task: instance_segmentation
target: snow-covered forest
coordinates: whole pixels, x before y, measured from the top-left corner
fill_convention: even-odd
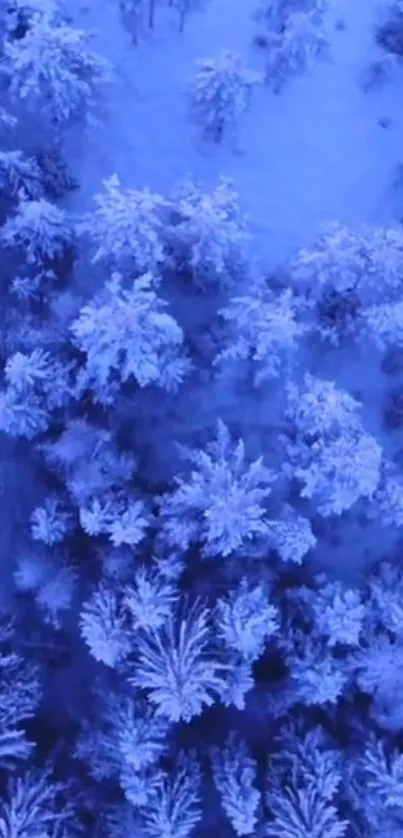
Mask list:
[[[403,109],[403,2],[380,0],[125,0],[0,0],[0,209],[1,289],[0,476],[0,838],[403,838]]]

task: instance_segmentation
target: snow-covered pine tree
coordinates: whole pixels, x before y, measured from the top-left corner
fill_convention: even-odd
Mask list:
[[[257,827],[261,794],[256,787],[257,771],[256,761],[252,757],[248,750],[246,743],[232,731],[227,740],[223,749],[216,748],[211,751],[211,758],[214,781],[220,796],[222,807],[236,834],[240,838],[254,834]]]
[[[117,667],[129,654],[131,647],[131,640],[128,630],[127,620],[124,615],[119,595],[111,588],[100,585],[83,604],[80,615],[79,625],[81,635],[94,659],[112,668]]]
[[[219,420],[215,437],[204,450],[182,449],[183,457],[193,467],[188,475],[176,479],[176,487],[172,493],[162,497],[160,504],[163,531],[162,535],[171,546],[185,550],[193,543],[201,543],[204,557],[222,556],[226,557],[241,547],[245,550],[251,542],[267,537],[267,524],[265,518],[265,500],[271,492],[270,486],[274,479],[273,473],[264,466],[262,457],[248,464],[243,441],[233,442],[228,427]]]
[[[203,190],[189,178],[182,185],[177,200],[172,201],[176,223],[166,227],[163,232],[167,239],[171,262],[174,268],[187,275],[191,273],[194,284],[206,290],[214,286],[225,289],[239,282],[247,274],[247,247],[249,239],[244,218],[240,210],[238,196],[231,181],[222,177],[216,187],[209,192]]]
[[[110,403],[123,384],[131,379],[140,387],[154,384],[168,391],[175,391],[191,367],[183,349],[184,335],[176,320],[164,310],[168,304],[156,295],[156,282],[151,274],[146,274],[134,280],[129,288],[124,287],[121,275],[115,273],[105,285],[103,291],[81,309],[78,317],[71,326],[73,341],[86,357],[79,381],[80,388],[92,390],[97,401],[104,404]]]
[[[268,589],[262,584],[251,586],[245,576],[241,581],[240,585],[225,598],[219,598],[216,605],[216,624],[218,637],[226,649],[240,656],[243,661],[254,662],[263,654],[266,643],[277,633],[279,627],[277,609],[270,601]]]
[[[198,69],[194,78],[192,96],[192,109],[195,119],[201,126],[205,135],[219,144],[229,129],[236,129],[240,118],[249,106],[253,87],[262,81],[261,75],[247,68],[244,63],[241,55],[227,51],[215,58],[206,59],[198,62]]]
[[[24,727],[27,722],[34,717],[42,696],[41,674],[37,665],[24,659],[22,655],[12,650],[15,646],[17,636],[15,622],[5,613],[0,615],[0,769],[12,770],[20,760],[27,760],[30,756],[35,744],[28,738]]]
[[[8,784],[7,792],[0,803],[0,835],[4,838],[24,838],[28,836],[32,838],[37,838],[41,835],[66,835],[73,826],[73,809],[66,797],[67,785],[53,780],[49,770],[36,771],[32,770],[19,777],[10,777]]]
[[[294,10],[287,17],[280,33],[274,31],[267,36],[268,44],[266,67],[266,80],[277,94],[281,91],[287,79],[307,70],[312,70],[317,60],[327,54],[328,45],[323,18],[315,8],[304,11]]]
[[[313,499],[320,514],[325,516],[339,514],[348,509],[360,498],[373,499],[381,477],[382,450],[376,439],[366,432],[362,426],[359,417],[360,403],[333,383],[306,374],[302,387],[289,384],[288,389],[289,399],[287,413],[293,424],[294,440],[288,447],[290,463],[284,465],[284,473],[302,482],[301,496]]]
[[[165,838],[169,836],[177,838],[189,838],[202,817],[200,790],[202,775],[198,764],[193,754],[180,752],[177,758],[176,763],[170,771],[160,771],[155,774],[148,785],[149,791],[148,798],[144,805],[140,806],[140,833],[149,838]]]
[[[276,294],[270,291],[265,282],[259,282],[253,286],[247,296],[230,298],[229,305],[220,312],[228,325],[227,344],[217,356],[216,363],[247,361],[252,366],[254,382],[256,386],[271,378],[278,378],[292,367],[301,339],[306,331],[306,327],[299,316],[299,308],[298,303],[291,289],[287,289],[280,294]]]
[[[382,348],[393,340],[398,343],[402,340],[399,319],[401,308],[401,278],[403,267],[403,236],[400,228],[388,228],[363,225],[355,230],[339,223],[325,226],[322,233],[310,247],[300,249],[290,268],[290,278],[298,289],[305,294],[313,313],[313,322],[321,337],[337,347],[344,340],[364,337]]]
[[[40,267],[63,257],[66,252],[73,247],[74,239],[74,232],[65,211],[43,198],[36,200],[28,200],[25,194],[20,193],[20,202],[14,215],[10,217],[0,229],[0,241],[4,246],[17,248],[28,264]]]
[[[103,260],[112,268],[139,274],[149,271],[157,273],[164,258],[163,244],[161,236],[163,228],[161,211],[166,203],[163,197],[147,189],[139,190],[123,188],[117,173],[103,181],[103,192],[93,196],[96,207],[95,211],[84,216],[77,226],[77,233],[88,239],[90,246],[95,248],[92,258],[93,264]]]
[[[34,14],[31,19],[29,27],[22,38],[5,44],[4,69],[8,76],[10,93],[18,100],[23,100],[32,111],[46,114],[49,120],[48,127],[53,126],[57,131],[63,125],[77,119],[90,121],[95,102],[97,86],[112,82],[113,76],[112,69],[107,61],[89,49],[90,36],[85,32],[60,22],[53,22],[48,15]]]
[[[195,602],[185,614],[171,614],[159,630],[144,630],[136,632],[136,661],[134,667],[134,674],[129,681],[136,687],[148,692],[149,701],[155,706],[158,714],[166,717],[172,722],[189,722],[192,718],[201,714],[204,708],[212,706],[225,680],[225,666],[212,655],[213,638],[209,611]]]

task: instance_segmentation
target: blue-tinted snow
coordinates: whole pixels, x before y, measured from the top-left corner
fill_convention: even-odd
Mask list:
[[[118,0],[92,0],[87,8],[76,0],[71,2],[73,24],[98,31],[93,45],[116,65],[117,81],[102,102],[104,125],[75,150],[76,174],[82,186],[74,208],[90,208],[92,195],[99,190],[101,179],[117,171],[124,185],[166,192],[175,187],[182,176],[189,171],[207,186],[213,185],[221,174],[232,177],[240,195],[241,205],[248,215],[263,266],[284,258],[296,244],[308,242],[322,222],[337,220],[351,224],[363,222],[391,223],[399,213],[392,185],[402,158],[403,134],[403,114],[399,106],[403,84],[403,70],[396,68],[386,86],[365,93],[361,86],[370,62],[381,56],[374,42],[374,30],[380,6],[377,0],[329,0],[327,28],[330,45],[330,60],[320,60],[314,70],[290,82],[279,96],[264,86],[255,92],[251,110],[243,121],[237,148],[230,142],[220,147],[202,142],[187,113],[186,91],[197,59],[217,55],[223,48],[241,52],[251,68],[262,69],[262,55],[252,41],[258,25],[251,19],[256,0],[206,0],[205,8],[189,16],[183,35],[178,33],[174,16],[163,19],[163,10],[157,10],[155,31],[142,36],[136,48],[122,25],[118,10]],[[390,119],[389,127],[381,127],[379,119]],[[341,19],[345,28],[336,26]]]

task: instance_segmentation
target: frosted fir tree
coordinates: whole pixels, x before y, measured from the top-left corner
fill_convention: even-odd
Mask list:
[[[165,311],[167,303],[158,297],[155,288],[156,282],[150,273],[134,280],[129,288],[124,287],[121,275],[113,274],[111,279],[105,284],[104,290],[83,307],[71,327],[74,343],[85,354],[86,360],[79,379],[79,387],[93,391],[96,399],[105,404],[111,402],[123,384],[131,380],[140,387],[153,384],[171,392],[176,390],[188,372],[190,366],[183,349],[184,335],[174,318]]]
[[[351,658],[350,665],[356,683],[362,693],[371,697],[371,716],[378,727],[392,734],[398,734],[403,725],[402,703],[403,699],[403,669],[402,664],[403,644],[399,638],[392,638],[384,632],[377,635],[369,634],[361,650]]]
[[[115,778],[123,787],[130,774],[139,773],[157,764],[166,749],[166,738],[171,725],[167,719],[157,716],[154,709],[142,698],[137,694],[128,695],[124,692],[116,694],[110,689],[95,689],[94,706],[99,709],[94,719],[84,724],[74,754],[82,761],[86,763],[91,774],[96,780],[101,781],[106,778]]]
[[[373,574],[369,581],[369,600],[367,604],[367,623],[375,630],[381,627],[399,640],[403,640],[403,578],[400,566],[383,561]]]
[[[38,348],[29,353],[23,352],[16,352],[7,359],[5,367],[5,380],[9,391],[19,399],[23,400],[24,396],[28,398],[32,395],[37,397],[50,412],[71,404],[74,399],[73,386],[74,365],[67,363],[55,356],[51,352]]]
[[[0,430],[12,437],[24,437],[30,440],[47,430],[51,421],[51,415],[42,402],[33,392],[27,395],[20,396],[8,388],[0,391]]]
[[[135,572],[132,584],[127,586],[124,598],[124,604],[128,611],[134,629],[155,630],[160,629],[172,613],[174,606],[178,600],[179,594],[177,587],[173,581],[166,578],[155,568],[140,567]]]
[[[139,771],[156,763],[164,752],[166,747],[166,738],[170,728],[168,720],[157,715],[154,708],[150,707],[148,703],[139,699],[127,699],[123,697],[119,703],[119,713],[111,705],[110,710],[109,722],[115,728],[116,745],[124,765],[130,766],[134,771]]]
[[[203,556],[207,558],[221,555],[226,557],[238,549],[246,549],[250,544],[267,536],[267,526],[265,516],[265,501],[270,494],[275,475],[264,466],[262,458],[248,464],[243,441],[233,442],[227,426],[219,419],[215,439],[210,442],[204,450],[183,449],[182,453],[192,469],[187,477],[176,478],[176,487],[172,493],[162,498],[160,505],[163,536],[169,544],[185,550],[193,543],[203,544]]]
[[[307,328],[299,318],[298,303],[290,288],[277,295],[270,292],[265,283],[261,282],[252,288],[248,296],[232,298],[227,307],[221,310],[221,315],[229,325],[227,339],[227,345],[218,355],[215,363],[221,366],[223,362],[231,362],[248,361],[252,369],[255,386],[258,386],[267,379],[279,377],[287,372],[293,364],[303,336]]]
[[[222,683],[218,690],[220,701],[225,707],[234,707],[238,710],[246,710],[247,693],[254,687],[253,664],[249,661],[245,661],[238,653],[228,654],[227,663],[228,667],[225,680]]]
[[[358,590],[347,588],[339,581],[330,582],[326,583],[326,577],[319,576],[317,580],[319,587],[312,592],[309,598],[315,629],[321,637],[326,637],[330,649],[339,646],[349,646],[353,648],[359,646],[366,613],[366,609],[362,601],[361,595]]]
[[[241,55],[227,51],[215,58],[207,59],[198,62],[198,67],[193,84],[192,99],[192,109],[195,119],[201,126],[206,137],[213,139],[216,143],[220,143],[227,132],[237,128],[240,118],[249,107],[253,87],[262,81],[261,75],[247,68],[244,63]]]
[[[291,784],[301,788],[315,787],[320,796],[328,800],[332,800],[342,787],[343,777],[344,761],[342,753],[338,750],[335,742],[322,727],[316,727],[307,730],[305,722],[300,716],[296,721],[287,722],[281,727],[276,739],[277,749],[272,758],[271,765],[276,773],[276,779],[281,780],[286,785]],[[270,770],[267,778],[270,795],[270,786],[271,774]]]
[[[371,697],[371,716],[379,727],[393,734],[401,730],[403,725],[402,703],[403,699],[403,673],[402,658],[403,644],[401,595],[402,591],[401,569],[382,562],[371,576],[365,591],[366,596],[364,620],[358,647],[352,651],[349,661],[349,670],[360,691]]]
[[[114,668],[124,661],[131,649],[131,640],[127,628],[127,622],[117,593],[101,585],[82,605],[79,622],[80,632],[82,637],[95,660],[104,664],[109,667]]]
[[[339,795],[343,778],[343,764],[340,756],[320,728],[302,732],[296,725],[288,725],[281,730],[278,739],[278,750],[270,761],[266,782],[266,802],[271,816],[266,826],[268,835],[272,838],[306,838],[310,835],[316,838],[341,838],[346,832],[349,823],[342,821],[338,809]]]
[[[286,413],[292,421],[294,432],[293,442],[288,446],[289,463],[285,463],[283,470],[287,476],[296,478],[302,483],[301,496],[313,499],[320,514],[324,516],[337,515],[350,508],[362,497],[370,500],[374,497],[381,478],[382,450],[377,441],[363,429],[359,416],[360,404],[346,392],[337,388],[334,383],[315,378],[307,374],[301,389],[289,384],[289,403]]]
[[[7,838],[12,835],[16,838],[27,836],[34,838],[41,836],[68,835],[73,826],[73,811],[66,799],[67,785],[54,781],[49,770],[35,771],[26,772],[23,776],[11,777],[8,782],[6,794],[2,798],[0,805],[0,833],[3,838]]]
[[[403,234],[399,229],[364,226],[354,229],[338,223],[334,223],[325,227],[321,235],[310,248],[300,249],[292,266],[291,274],[301,287],[309,288],[314,299],[328,285],[341,292],[351,288],[359,289],[360,294],[377,294],[376,299],[372,298],[373,302],[377,301],[381,302],[385,287],[398,290],[400,286],[399,280],[403,263]],[[371,299],[367,296],[365,302]]]
[[[380,478],[382,458],[382,448],[373,437],[362,430],[357,429],[331,442],[317,440],[310,447],[307,458],[301,457],[301,464],[295,466],[294,475],[303,485],[300,496],[314,499],[321,515],[326,516],[338,515],[349,509],[361,498],[372,499],[377,489]]]
[[[68,512],[66,512],[58,496],[50,496],[45,499],[43,506],[39,506],[34,509],[30,517],[31,531],[32,538],[45,544],[50,547],[63,541],[71,530],[72,519]]]
[[[202,816],[201,801],[201,773],[199,765],[192,754],[186,754],[180,753],[172,770],[165,772],[159,771],[156,775],[146,804],[140,807],[141,822],[140,831],[150,838],[164,838],[164,836],[175,836],[175,838],[188,838],[194,831]]]
[[[245,836],[254,834],[259,820],[259,811],[261,794],[256,787],[257,775],[257,765],[251,756],[245,742],[232,732],[228,738],[223,750],[212,749],[211,758],[214,781],[221,798],[221,805],[237,836]]]
[[[336,705],[349,684],[350,672],[348,665],[344,660],[338,659],[333,655],[325,637],[321,638],[316,632],[307,633],[306,630],[292,629],[287,631],[285,638],[285,659],[288,669],[293,703],[302,704],[306,706],[323,706]]]
[[[110,540],[115,547],[119,547],[125,545],[133,547],[143,540],[147,529],[150,523],[150,517],[145,502],[141,500],[133,498],[128,498],[110,525],[109,532],[109,536]]]
[[[325,5],[325,0],[259,0],[252,17],[264,26],[268,33],[275,32],[279,34],[283,31],[290,14],[296,11],[310,11],[315,10],[319,13],[323,12]]]
[[[306,374],[303,386],[299,388],[291,383],[288,388],[289,401],[286,413],[292,422],[291,441],[288,447],[289,462],[284,464],[283,473],[302,482],[301,496],[313,499],[321,516],[338,515],[350,508],[361,498],[371,500],[375,497],[381,479],[382,449],[376,440],[362,428],[359,416],[360,404],[346,392],[337,388],[333,382],[325,381]]]
[[[255,662],[263,653],[267,642],[277,633],[279,626],[277,608],[270,603],[268,592],[262,584],[252,587],[244,577],[237,589],[233,591],[224,599],[218,599],[216,607],[216,622],[218,636],[228,650],[237,654],[245,661]]]
[[[23,196],[14,215],[8,219],[0,229],[0,241],[4,246],[16,248],[21,252],[29,265],[45,265],[63,257],[63,255],[73,247],[74,241],[73,229],[64,211],[55,205],[43,198],[31,201],[26,199]]]
[[[377,344],[387,342],[392,334],[400,335],[397,321],[401,296],[401,286],[400,279],[403,267],[403,235],[400,229],[364,226],[354,229],[335,223],[324,228],[323,233],[310,248],[304,248],[299,251],[290,269],[291,278],[298,288],[305,293],[313,313],[313,320],[319,333],[324,339],[337,346],[346,338],[369,338]]]
[[[280,33],[275,31],[267,35],[268,45],[268,58],[266,62],[266,80],[273,88],[277,94],[281,91],[287,79],[303,72],[312,70],[319,58],[327,55],[328,45],[323,19],[314,7],[314,10],[300,11],[296,10],[288,15]]]
[[[313,533],[309,519],[298,515],[291,506],[286,504],[277,520],[269,520],[267,523],[267,528],[270,546],[276,550],[282,560],[286,562],[291,561],[300,565],[303,559],[309,551],[315,547],[317,540]]]
[[[53,564],[52,571],[47,579],[41,584],[36,592],[35,598],[35,602],[40,612],[41,617],[44,623],[50,626],[57,631],[65,628],[65,619],[72,606],[79,589],[79,575],[76,567],[73,567],[59,560]]]
[[[192,606],[184,616],[176,615],[170,616],[160,629],[136,632],[136,661],[134,667],[134,675],[129,679],[133,686],[147,691],[149,699],[159,715],[165,716],[172,722],[184,721],[189,722],[192,718],[201,714],[204,708],[212,706],[225,679],[225,667],[214,659],[210,651],[212,644],[212,637],[209,611],[196,604]]]
[[[158,787],[161,780],[161,776],[162,772],[158,770],[153,766],[136,771],[129,765],[125,765],[120,773],[119,783],[127,801],[130,803],[134,811],[139,812],[139,809],[147,807],[155,791]],[[140,828],[141,818],[138,814],[137,829]]]
[[[59,438],[42,446],[41,451],[45,458],[48,467],[62,479],[76,506],[84,507],[96,496],[100,501],[111,494],[120,493],[132,478],[137,466],[136,460],[133,455],[119,450],[111,431],[92,424],[82,419],[74,419],[69,421]]]
[[[298,434],[312,442],[317,438],[328,438],[334,435],[338,435],[357,426],[362,405],[347,392],[337,387],[335,383],[311,375],[307,373],[304,378],[302,386],[298,386],[291,382],[287,385],[288,401],[286,416],[290,419]]]
[[[221,178],[217,186],[209,193],[204,192],[190,178],[183,183],[178,199],[173,204],[175,215],[175,224],[166,229],[165,233],[168,241],[171,264],[186,274],[190,274],[194,283],[205,290],[213,284],[225,289],[234,284],[242,278],[247,271],[247,248],[249,237],[246,228],[246,220],[242,215],[239,207],[238,196],[230,180]]]
[[[54,411],[70,404],[73,399],[71,381],[72,367],[52,357],[50,353],[40,349],[36,349],[29,353],[17,352],[10,356],[5,365],[5,388],[0,393],[0,429],[14,437],[22,436],[31,439],[48,428]]]
[[[111,493],[102,498],[92,498],[84,507],[80,507],[79,514],[81,525],[85,532],[92,537],[100,535],[108,535],[109,539],[116,548],[125,545],[133,548],[143,540],[150,522],[149,512],[143,500],[132,497],[127,497],[118,493]]]
[[[112,268],[131,272],[135,271],[139,274],[149,271],[157,272],[164,259],[164,252],[161,235],[163,230],[162,211],[166,203],[162,196],[147,189],[139,190],[122,188],[118,175],[114,174],[103,182],[104,191],[94,196],[96,207],[95,211],[86,215],[77,225],[77,233],[87,238],[94,250],[92,262],[106,261]]]
[[[358,816],[365,822],[365,826],[371,835],[375,834],[383,838],[398,836],[401,829],[401,822],[403,815],[403,756],[397,749],[392,749],[387,741],[377,738],[372,734],[369,739],[363,755],[352,767],[352,781],[349,788],[349,797]]]
[[[45,114],[54,128],[58,130],[61,126],[74,120],[90,120],[98,87],[110,82],[113,77],[112,70],[108,62],[89,48],[90,36],[83,31],[71,27],[63,23],[53,23],[49,16],[37,14],[30,20],[30,25],[23,38],[5,44],[5,70],[8,76],[10,93],[15,99],[24,101],[33,112],[40,112]]]
[[[19,653],[10,650],[18,644],[15,622],[6,614],[2,614],[0,620],[0,668],[1,672],[0,685],[0,768],[7,771],[13,770],[20,761],[27,760],[32,754],[34,744],[27,736],[25,728],[28,721],[34,718],[42,697],[41,673],[37,665],[25,660]]]
[[[6,195],[8,194],[12,200],[17,200],[21,194],[25,196],[30,200],[39,200],[44,194],[41,171],[35,158],[26,158],[21,151],[17,150],[0,152],[0,184]]]

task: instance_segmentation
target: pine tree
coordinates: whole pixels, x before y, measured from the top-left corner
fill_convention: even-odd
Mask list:
[[[265,283],[260,282],[251,289],[248,296],[231,298],[228,306],[220,312],[224,319],[229,325],[227,345],[218,355],[215,363],[247,361],[252,365],[254,382],[257,387],[268,378],[277,378],[289,372],[300,345],[300,340],[307,329],[298,316],[298,304],[290,288],[278,295],[271,293]]]
[[[36,200],[29,200],[21,195],[21,200],[15,213],[0,229],[0,240],[5,246],[18,248],[29,264],[40,266],[61,257],[73,246],[74,238],[72,227],[68,220],[65,212],[55,205],[43,198]]]
[[[91,653],[95,660],[103,663],[107,666],[113,668],[126,658],[130,650],[130,638],[127,631],[127,625],[117,593],[105,587],[100,587],[93,592],[89,599],[83,603],[80,616],[80,632]]]
[[[215,783],[220,795],[222,806],[237,836],[245,836],[254,834],[258,821],[259,808],[261,795],[256,787],[257,765],[249,753],[245,742],[232,733],[228,738],[223,750],[213,749],[211,753],[213,774]]]
[[[238,198],[231,181],[222,178],[216,187],[209,193],[204,192],[189,178],[182,185],[178,199],[173,204],[175,215],[175,224],[166,227],[166,234],[172,265],[187,274],[190,272],[194,283],[204,290],[217,286],[225,289],[239,282],[247,274],[247,254],[248,236],[244,219],[240,211]]]
[[[105,60],[89,49],[89,36],[84,32],[62,23],[53,23],[48,16],[37,14],[32,17],[30,24],[23,38],[5,44],[5,57],[11,95],[18,99],[23,100],[31,110],[44,112],[56,129],[74,119],[89,119],[94,102],[97,86],[111,81],[112,75],[110,66]]]
[[[156,295],[154,279],[149,273],[133,281],[131,288],[124,288],[121,275],[115,274],[105,285],[104,290],[82,309],[71,327],[74,342],[87,357],[80,379],[82,389],[92,389],[97,400],[104,404],[110,403],[119,390],[119,386],[131,379],[140,387],[155,384],[169,391],[175,391],[189,370],[189,363],[183,352],[184,337],[181,329],[173,317],[165,312],[167,304]]]
[[[249,106],[252,88],[261,81],[261,76],[257,73],[248,69],[244,64],[241,56],[231,52],[224,52],[215,59],[207,59],[198,62],[198,69],[194,81],[192,96],[192,108],[195,118],[202,128],[206,136],[219,143],[229,128],[236,128],[240,118]]]
[[[233,443],[227,426],[219,420],[215,439],[209,443],[205,450],[194,451],[183,448],[183,456],[193,467],[188,477],[177,478],[175,491],[161,499],[161,511],[164,537],[170,545],[185,549],[197,542],[203,544],[203,554],[206,558],[220,555],[226,557],[242,546],[266,536],[267,532],[264,503],[271,491],[270,486],[274,479],[272,472],[264,466],[261,458],[251,463],[247,461],[243,440]]]
[[[77,226],[77,232],[88,240],[95,249],[92,259],[93,263],[105,260],[111,268],[125,272],[135,273],[157,272],[164,258],[162,239],[163,228],[161,211],[166,203],[161,195],[153,193],[148,189],[139,190],[122,188],[118,175],[114,174],[103,182],[104,191],[94,196],[96,210],[81,219]]]
[[[219,689],[223,682],[223,667],[209,654],[209,644],[211,640],[208,610],[194,605],[184,617],[170,616],[162,628],[156,631],[144,631],[136,637],[137,643],[137,658],[134,675],[130,680],[133,685],[147,691],[149,695],[149,701],[157,708],[157,713],[165,716],[173,722],[181,721],[188,722],[194,717],[200,715],[204,707],[212,705]]]

